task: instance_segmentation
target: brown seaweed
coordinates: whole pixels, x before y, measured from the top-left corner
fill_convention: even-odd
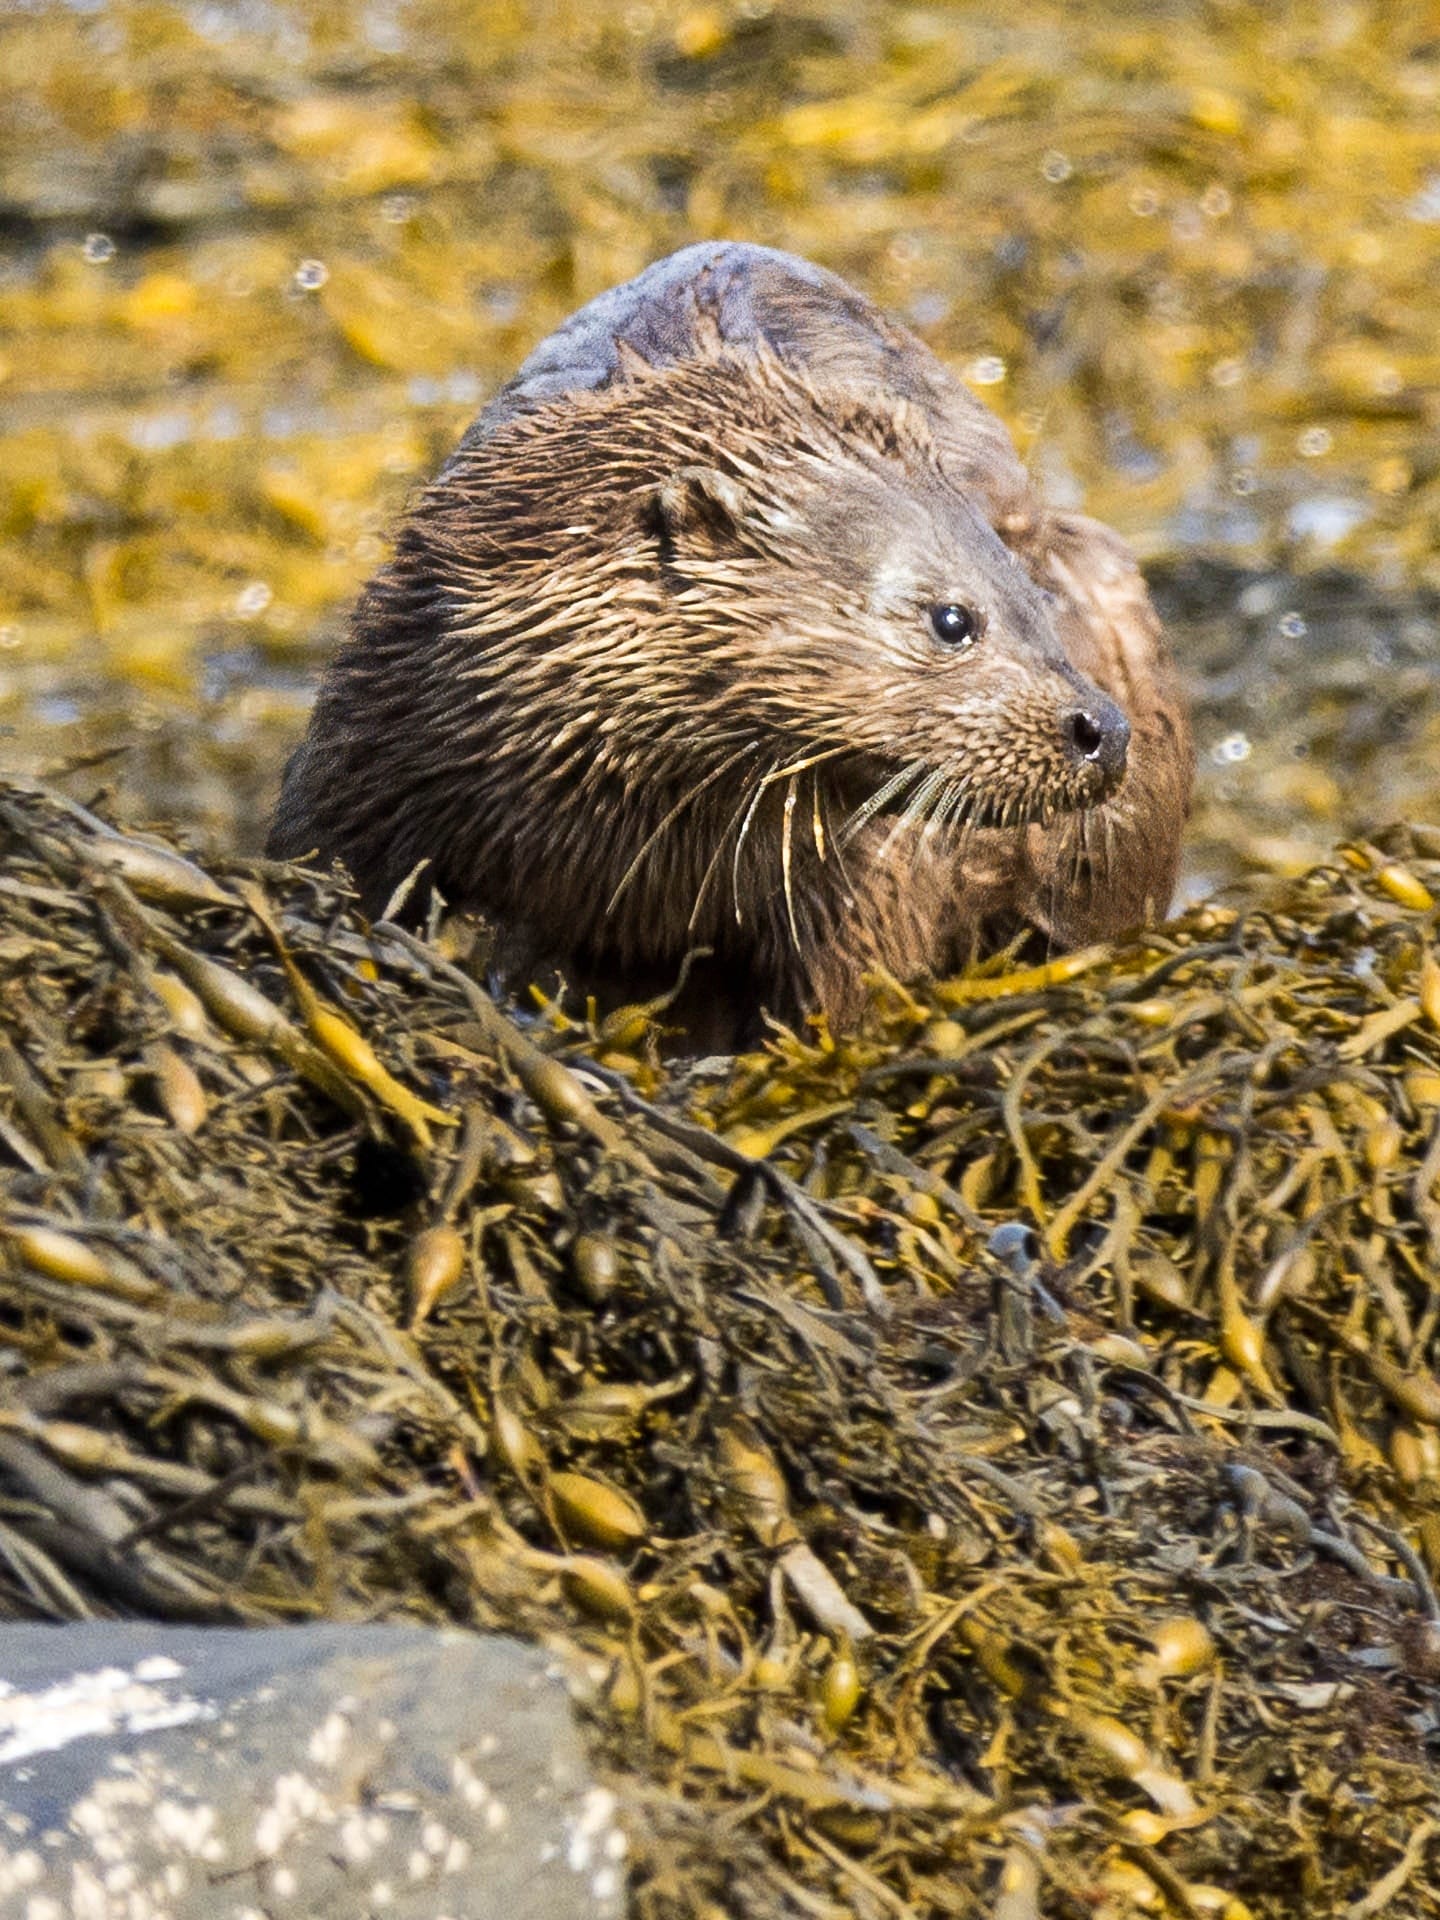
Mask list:
[[[1435,955],[1440,866],[1428,837],[1398,829],[1238,908],[1201,908],[1120,948],[1020,970],[1004,959],[927,992],[880,983],[860,1033],[782,1032],[734,1063],[665,1063],[652,1009],[600,1027],[577,1005],[505,1010],[441,947],[362,920],[338,884],[297,870],[196,863],[159,840],[126,837],[42,788],[13,784],[0,795],[0,1612],[3,1618],[412,1619],[515,1631],[555,1649],[584,1692],[595,1747],[628,1805],[640,1915],[828,1915],[1433,1914],[1440,1910],[1440,1604],[1440,974]]]

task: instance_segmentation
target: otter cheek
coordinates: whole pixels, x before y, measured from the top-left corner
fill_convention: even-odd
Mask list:
[[[1094,804],[1112,795],[1120,786],[1126,771],[1131,730],[1129,721],[1117,704],[1097,689],[1087,688],[1083,696],[1068,703],[1058,715],[1062,749],[1068,766],[1080,784],[1087,804]]]

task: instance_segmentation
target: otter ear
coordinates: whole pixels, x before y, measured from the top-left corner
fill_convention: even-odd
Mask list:
[[[702,531],[711,534],[733,534],[748,516],[749,502],[745,489],[735,480],[714,467],[687,465],[676,470],[654,489],[650,502],[659,528],[665,537],[672,539],[683,533]]]

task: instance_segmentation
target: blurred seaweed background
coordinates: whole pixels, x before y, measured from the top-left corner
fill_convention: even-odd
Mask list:
[[[727,233],[787,246],[834,267],[905,318],[1005,416],[1050,493],[1114,521],[1146,555],[1201,701],[1202,800],[1193,844],[1192,893],[1253,867],[1293,871],[1374,819],[1432,813],[1440,754],[1436,237],[1440,214],[1440,13],[1420,0],[1315,0],[1271,10],[1224,0],[1081,5],[738,0],[684,8],[605,0],[189,0],[11,0],[0,15],[0,726],[0,755],[31,771],[109,748],[122,809],[201,828],[212,844],[253,848],[316,671],[404,501],[526,349],[574,306],[677,244]]]

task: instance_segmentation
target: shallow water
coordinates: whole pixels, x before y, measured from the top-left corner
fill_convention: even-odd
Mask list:
[[[0,21],[0,720],[4,761],[32,769],[101,754],[75,781],[222,843],[254,844],[316,672],[399,507],[526,348],[576,304],[677,244],[724,232],[786,246],[833,266],[909,321],[1003,414],[1048,491],[1119,525],[1151,567],[1198,697],[1201,782],[1188,885],[1199,890],[1253,867],[1292,868],[1393,814],[1440,818],[1440,467],[1434,322],[1440,267],[1440,34],[1428,5],[1291,5],[1030,5],[1013,21],[992,5],[619,5],[112,0],[16,5]]]

